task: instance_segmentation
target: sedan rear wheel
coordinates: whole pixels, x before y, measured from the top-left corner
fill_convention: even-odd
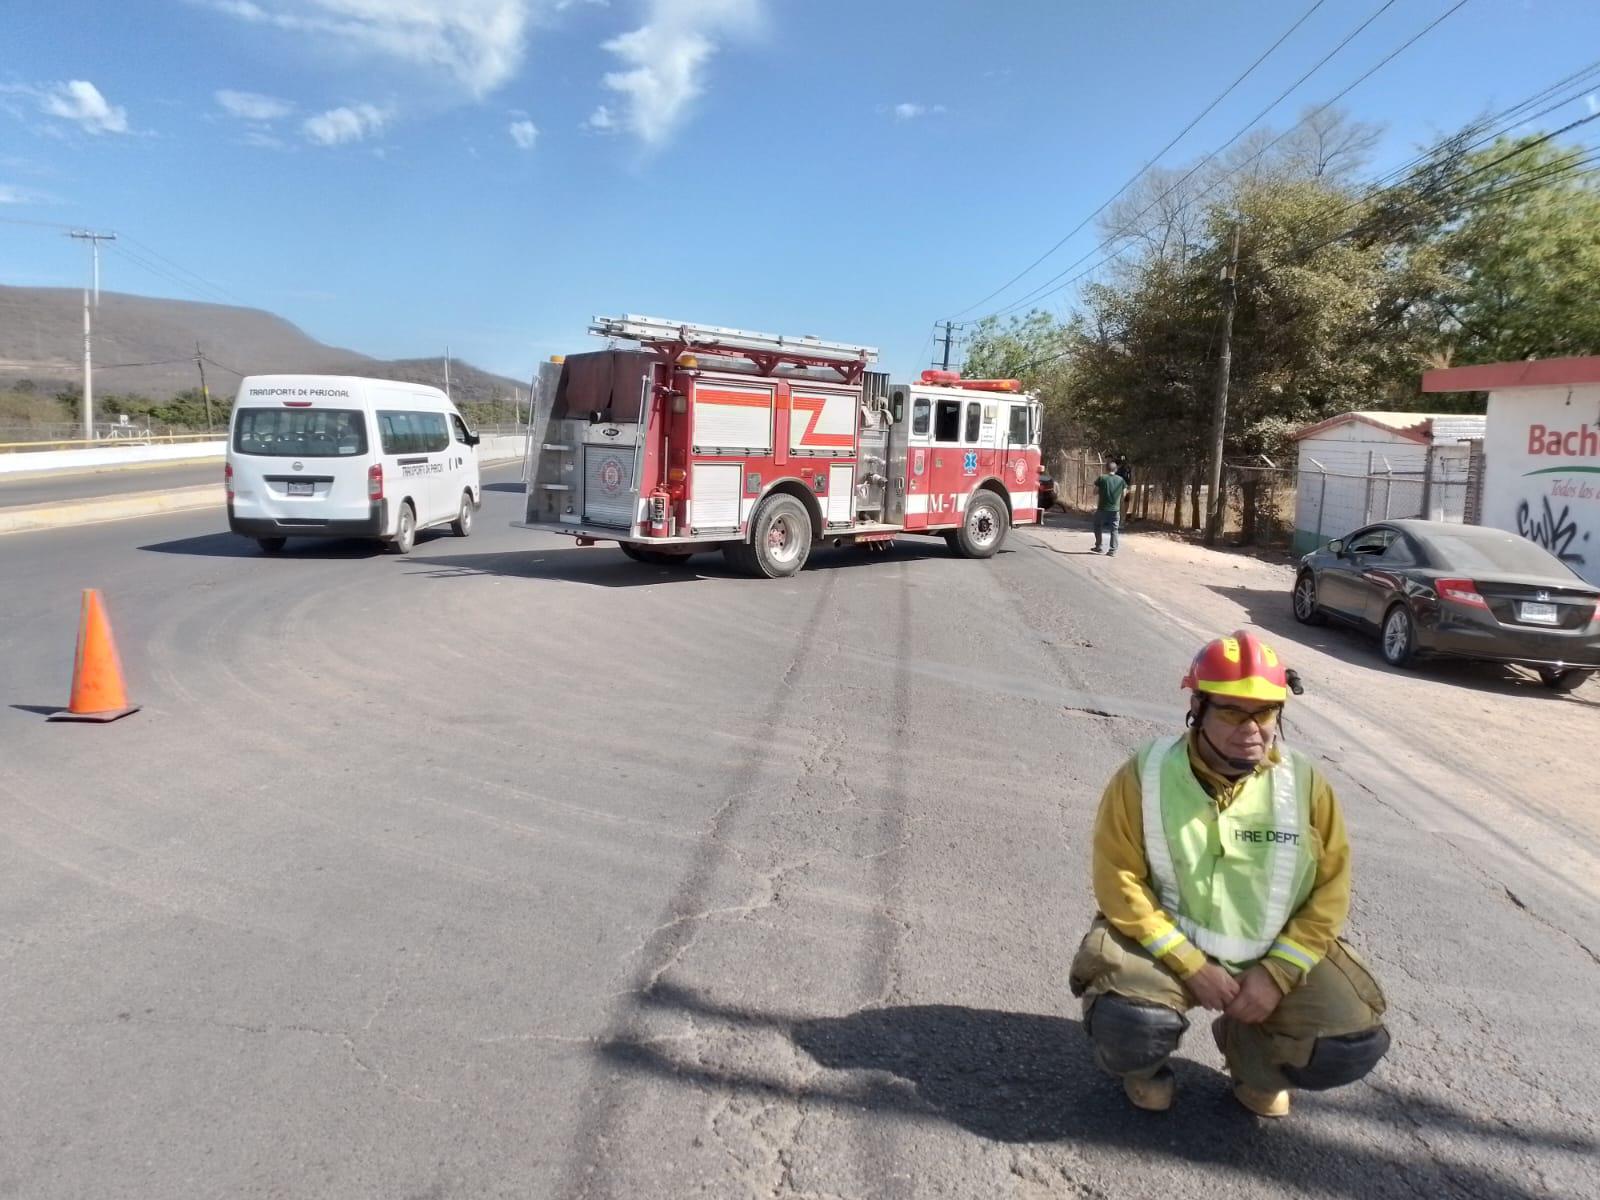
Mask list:
[[[1594,672],[1578,668],[1558,669],[1540,666],[1538,673],[1541,680],[1546,687],[1558,693],[1570,693],[1581,687]]]
[[[1406,667],[1413,661],[1416,650],[1416,634],[1415,623],[1408,610],[1402,605],[1395,605],[1386,616],[1382,628],[1382,649],[1385,660],[1393,667]]]

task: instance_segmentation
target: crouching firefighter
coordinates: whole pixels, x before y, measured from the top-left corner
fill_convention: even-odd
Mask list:
[[[1162,1112],[1174,1102],[1174,1077],[1166,1063],[1189,1025],[1185,1013],[1196,1005],[1219,1014],[1212,1027],[1242,1105],[1261,1117],[1287,1116],[1293,1088],[1330,1089],[1364,1078],[1389,1048],[1384,997],[1369,971],[1339,937],[1350,903],[1350,851],[1340,810],[1328,782],[1305,757],[1277,743],[1283,706],[1300,684],[1265,643],[1242,631],[1210,642],[1196,656],[1181,686],[1191,692],[1187,733],[1146,743],[1112,779],[1101,800],[1094,836],[1092,879],[1099,912],[1077,953],[1069,976],[1100,1066],[1122,1078],[1128,1099],[1138,1108]]]

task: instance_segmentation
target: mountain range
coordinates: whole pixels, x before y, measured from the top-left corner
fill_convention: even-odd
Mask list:
[[[96,394],[129,393],[162,400],[200,384],[196,349],[205,360],[206,381],[215,396],[231,396],[243,375],[278,373],[317,373],[371,376],[444,386],[443,358],[384,360],[319,342],[288,321],[264,310],[102,291],[94,318],[93,351]],[[82,385],[83,293],[76,289],[0,286],[0,390],[28,379],[41,394]],[[524,393],[528,384],[481,370],[454,358],[450,364],[451,392],[459,404],[483,404]]]

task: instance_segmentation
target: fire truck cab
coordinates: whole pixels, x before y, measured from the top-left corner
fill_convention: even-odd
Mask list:
[[[736,569],[756,576],[783,577],[801,570],[815,544],[883,543],[905,534],[940,535],[963,557],[987,558],[999,550],[1011,525],[1038,522],[1040,404],[1013,380],[963,380],[955,372],[927,371],[914,383],[898,384],[867,368],[878,356],[873,347],[636,316],[596,317],[589,332],[611,340],[610,348],[553,360],[540,369],[526,466],[526,526],[571,535],[584,545],[613,540],[638,562],[668,563],[719,548]]]

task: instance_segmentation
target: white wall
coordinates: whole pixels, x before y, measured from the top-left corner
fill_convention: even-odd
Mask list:
[[[1428,446],[1364,423],[1347,422],[1299,442],[1296,514],[1296,530],[1306,535],[1318,529],[1318,509],[1321,504],[1321,536],[1324,541],[1343,536],[1371,520],[1418,516]],[[1368,471],[1380,474],[1390,469],[1398,474],[1392,484],[1381,479],[1368,486]],[[1313,460],[1328,472],[1324,490],[1321,471]]]
[[[1600,385],[1503,390],[1490,393],[1484,449],[1486,474],[1481,522],[1526,536],[1556,553],[1590,583],[1600,584]],[[1549,454],[1550,434],[1556,435],[1561,453]]]
[[[225,440],[206,442],[140,445],[124,443],[71,450],[49,451],[19,451],[0,455],[0,476],[39,472],[92,471],[146,463],[221,460],[225,450]]]

